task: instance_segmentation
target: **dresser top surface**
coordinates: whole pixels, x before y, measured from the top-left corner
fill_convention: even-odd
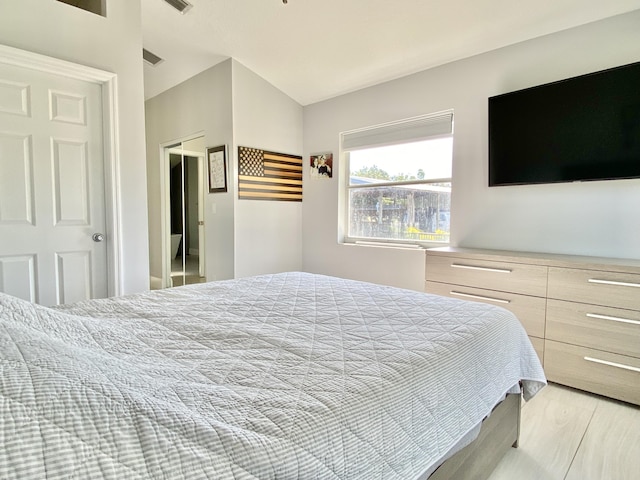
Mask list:
[[[640,260],[633,259],[610,258],[534,252],[530,252],[453,247],[440,247],[438,248],[427,249],[427,256],[432,255],[458,257],[483,260],[533,264],[554,267],[575,268],[614,271],[640,274]]]

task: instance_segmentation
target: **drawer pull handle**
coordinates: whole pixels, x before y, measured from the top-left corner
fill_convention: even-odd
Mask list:
[[[501,299],[484,296],[471,294],[460,292],[454,291],[450,291],[451,296],[452,295],[459,296],[468,298],[472,298],[482,300],[490,301],[498,303],[507,304],[511,303],[510,300]]]
[[[600,319],[605,320],[614,321],[623,323],[627,323],[636,325],[640,325],[640,321],[611,316],[597,314],[587,313],[586,316],[590,318]]]
[[[587,282],[592,283],[619,286],[633,287],[640,288],[640,283],[622,282],[606,280],[594,279],[589,278]]]
[[[640,368],[635,367],[623,364],[616,363],[603,360],[595,358],[585,356],[583,360],[589,361],[595,363],[601,364],[614,367],[632,371],[640,373]]]
[[[512,270],[508,269],[493,268],[468,265],[462,264],[453,263],[450,265],[454,268],[457,268],[475,270],[491,272],[498,273],[512,273]]]

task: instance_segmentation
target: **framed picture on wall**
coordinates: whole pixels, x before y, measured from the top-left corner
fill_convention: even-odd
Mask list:
[[[207,148],[209,187],[209,193],[226,192],[227,190],[227,178],[226,155],[226,148],[225,144],[220,146]]]
[[[333,160],[333,154],[329,152],[326,153],[318,154],[310,156],[310,167],[311,177],[315,179],[328,179],[332,178]]]

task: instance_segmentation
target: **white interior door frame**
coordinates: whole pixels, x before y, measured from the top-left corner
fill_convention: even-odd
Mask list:
[[[205,160],[205,155],[198,157],[198,235],[199,257],[199,277],[206,277],[205,268],[205,258],[206,252],[205,243],[204,220],[205,190],[207,183],[205,174],[208,170]]]
[[[161,143],[159,148],[160,168],[160,181],[161,187],[160,192],[161,196],[160,203],[162,207],[161,224],[161,233],[162,277],[162,288],[166,288],[171,287],[171,257],[170,253],[171,239],[171,208],[170,183],[170,157],[171,153],[185,156],[198,157],[199,163],[204,163],[205,152],[191,151],[182,148],[183,143],[204,136],[204,132],[199,132],[176,140]],[[199,222],[202,218],[201,214],[203,206],[204,192],[199,200]],[[200,255],[204,256],[205,252],[204,244],[200,243]],[[204,184],[199,184],[199,191],[204,191]],[[198,231],[202,231],[201,227]]]
[[[122,276],[123,272],[121,249],[122,245],[121,228],[122,223],[121,212],[120,171],[119,154],[117,90],[117,75],[113,73],[51,57],[3,45],[0,45],[0,63],[34,70],[99,84],[102,90],[104,163],[105,183],[105,197],[107,234],[107,283],[109,296],[117,296],[122,294],[123,280]]]

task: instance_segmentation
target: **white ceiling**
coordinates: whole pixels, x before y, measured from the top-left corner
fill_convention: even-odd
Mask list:
[[[280,0],[188,0],[194,7],[183,15],[162,0],[142,0],[143,46],[165,60],[155,67],[144,65],[146,99],[150,98],[230,57],[235,59],[301,104],[306,105],[459,59],[640,8],[640,0],[289,0],[286,5]]]

